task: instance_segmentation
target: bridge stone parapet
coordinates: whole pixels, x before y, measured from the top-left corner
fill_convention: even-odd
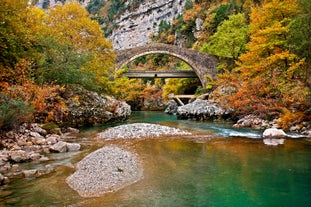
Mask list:
[[[147,45],[123,50],[116,51],[117,55],[116,60],[116,67],[121,68],[123,64],[127,64],[132,61],[139,57],[150,54],[167,54],[173,56],[182,60],[188,64],[192,68],[199,78],[201,82],[203,87],[205,88],[207,81],[206,76],[209,75],[213,80],[217,75],[216,66],[218,62],[218,58],[215,56],[189,49],[161,43],[152,43]]]

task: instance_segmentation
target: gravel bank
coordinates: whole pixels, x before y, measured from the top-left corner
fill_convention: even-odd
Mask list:
[[[102,195],[108,192],[115,191],[121,188],[136,182],[142,178],[143,178],[143,171],[141,166],[137,159],[135,154],[132,153],[115,146],[108,146],[97,150],[87,156],[77,164],[76,172],[70,176],[66,180],[67,184],[73,189],[78,192],[80,196],[85,197],[97,197]]]
[[[155,124],[143,123],[136,123],[132,124],[129,124],[118,126],[111,128],[108,129],[102,132],[97,135],[98,138],[109,139],[132,139],[150,137],[156,137],[168,135],[191,135],[191,133],[186,131],[181,130],[179,129]]]

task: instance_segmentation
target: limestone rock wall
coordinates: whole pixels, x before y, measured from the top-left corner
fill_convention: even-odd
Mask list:
[[[157,0],[149,1],[151,0],[146,0],[134,11],[128,11],[121,15],[116,21],[117,30],[115,29],[110,37],[108,37],[112,42],[115,49],[126,49],[138,46],[141,46],[152,41],[149,38],[150,35],[158,32],[158,27],[161,21],[164,20],[171,23],[173,19],[182,13],[186,0]]]

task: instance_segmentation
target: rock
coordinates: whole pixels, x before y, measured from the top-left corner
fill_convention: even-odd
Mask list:
[[[17,163],[22,162],[28,161],[30,158],[27,152],[26,152],[22,150],[16,150],[18,151],[13,151],[9,152],[9,157],[11,161],[12,159],[12,161]]]
[[[5,177],[0,173],[0,185],[2,185],[4,181]]]
[[[282,129],[272,128],[268,128],[270,129],[266,129],[263,133],[263,137],[266,138],[281,138],[288,137],[288,136]]]
[[[257,129],[262,129],[271,128],[272,126],[276,121],[276,120],[270,123],[269,121],[262,119],[255,115],[247,115],[237,121],[237,123],[232,126],[235,128],[242,128],[249,127]]]
[[[81,147],[81,145],[77,143],[67,143],[67,150],[68,152],[72,152],[79,151]]]
[[[41,162],[44,162],[49,160],[49,158],[44,156],[40,156],[42,157],[38,160]]]
[[[282,139],[276,139],[267,138],[263,139],[264,144],[272,146],[275,146],[284,144],[284,141],[286,140]]]
[[[70,127],[69,126],[66,130],[67,133],[71,133],[76,134],[80,132],[78,129]]]
[[[30,136],[32,137],[39,138],[45,138],[42,136],[37,132],[30,132]]]
[[[57,142],[57,143],[53,145],[49,148],[51,152],[58,152],[62,153],[63,152],[67,152],[67,143],[62,141],[61,141]]]
[[[39,134],[44,136],[47,135],[47,131],[39,126],[40,125],[36,123],[32,123],[34,124],[31,124],[31,130],[34,132],[39,133]]]
[[[23,172],[22,172],[25,178],[36,177],[36,175],[38,171],[35,169],[31,169],[33,170],[23,170]]]
[[[55,144],[60,140],[60,136],[56,134],[49,134],[51,135],[47,135],[46,142],[47,144],[51,145]]]
[[[197,99],[191,103],[178,107],[176,116],[180,119],[184,119],[205,120],[211,120],[215,119],[224,118],[230,114],[230,110],[225,110],[218,105],[217,103],[210,100],[205,100]]]
[[[34,152],[30,152],[29,155],[30,159],[33,160],[39,160],[41,157],[42,156],[38,153]]]
[[[125,5],[132,8],[131,10],[127,10],[121,13],[119,17],[115,19],[115,24],[116,26],[113,31],[109,38],[112,42],[115,49],[125,49],[133,47],[145,45],[147,43],[151,42],[150,35],[158,33],[158,26],[161,21],[165,21],[171,24],[174,18],[181,14],[184,8],[186,1],[176,1],[158,0],[156,1],[144,1],[138,6],[130,6],[131,1],[127,1]]]
[[[0,186],[6,184],[10,183],[9,182],[9,178],[0,173]]]
[[[127,119],[131,112],[130,106],[124,102],[116,100],[112,97],[98,94],[98,93],[86,90],[80,86],[74,85],[66,87],[66,91],[62,95],[62,97],[66,103],[66,107],[67,109],[66,113],[59,117],[58,125],[63,126],[79,127],[87,125],[92,126],[96,126],[104,124],[108,122],[121,121]]]
[[[177,113],[178,105],[174,100],[170,100],[166,105],[165,113],[172,115],[175,115]]]
[[[38,145],[42,145],[46,144],[46,139],[42,137],[33,137],[31,140],[33,144]]]

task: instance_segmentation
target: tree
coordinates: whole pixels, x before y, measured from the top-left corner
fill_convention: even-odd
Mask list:
[[[42,51],[45,59],[41,66],[42,70],[38,72],[38,77],[42,74],[43,81],[52,82],[57,80],[59,84],[81,83],[81,84],[90,89],[104,89],[107,87],[106,82],[109,70],[113,68],[115,54],[111,51],[113,46],[103,37],[103,32],[97,22],[90,19],[86,10],[79,3],[67,3],[63,6],[58,6],[51,8],[45,19],[46,29],[40,40],[42,45]]]
[[[295,108],[295,110],[303,110],[306,104],[306,97],[308,93],[306,88],[302,81],[303,75],[303,71],[302,66],[305,60],[292,53],[288,45],[289,39],[289,28],[291,20],[296,14],[297,10],[297,5],[295,0],[273,0],[264,3],[262,7],[258,6],[253,9],[250,18],[250,24],[251,28],[250,33],[250,41],[248,44],[248,52],[241,55],[237,63],[238,67],[234,69],[233,75],[237,77],[232,85],[236,88],[237,92],[227,97],[231,104],[231,107],[235,108],[238,114],[249,113],[265,114],[283,108]]]
[[[305,58],[305,62],[304,66],[305,70],[305,83],[311,87],[311,1],[307,0],[298,0],[298,15],[293,18],[293,19],[290,26],[290,37],[289,46],[293,52],[302,58]]]
[[[206,43],[202,46],[201,51],[211,54],[214,54],[221,57],[226,57],[231,58],[235,60],[239,57],[239,55],[245,52],[246,48],[248,28],[244,14],[238,13],[240,14],[234,14],[230,16],[228,20],[224,20],[218,28],[216,33],[212,36],[210,42]]]

